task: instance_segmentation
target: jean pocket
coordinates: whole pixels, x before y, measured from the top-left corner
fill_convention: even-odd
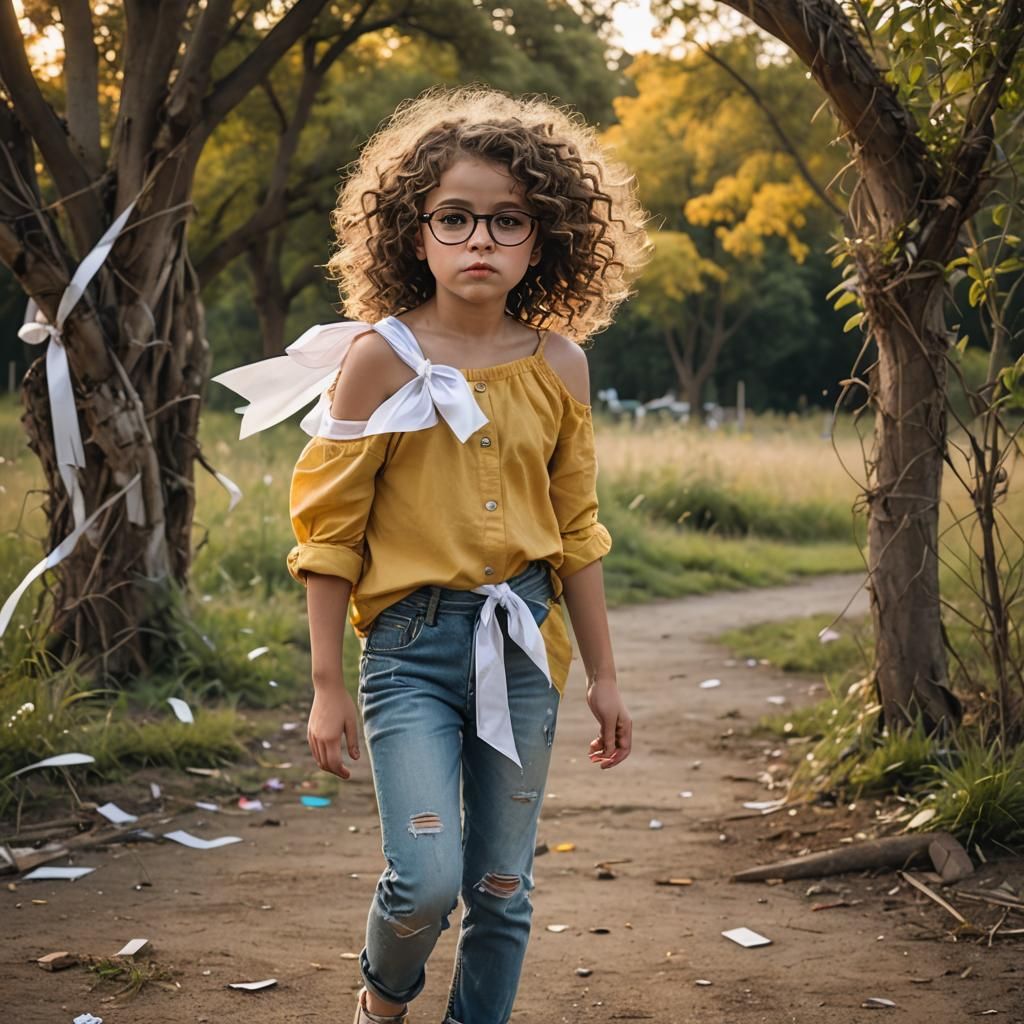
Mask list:
[[[540,626],[546,619],[550,613],[553,606],[556,602],[555,598],[538,595],[539,596],[522,597],[522,599],[530,609],[537,625]]]
[[[365,653],[388,653],[402,650],[412,645],[421,633],[425,618],[423,614],[407,615],[386,610],[377,616],[366,639]]]

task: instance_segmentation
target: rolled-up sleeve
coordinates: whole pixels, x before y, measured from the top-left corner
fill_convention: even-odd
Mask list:
[[[596,488],[597,468],[592,411],[590,406],[567,400],[564,410],[557,445],[549,464],[550,496],[562,537],[563,559],[557,571],[560,578],[564,579],[594,561],[605,556],[612,547],[611,535],[598,518],[598,502]]]
[[[366,526],[374,496],[375,478],[385,460],[389,435],[381,434],[341,441],[318,437],[312,438],[299,457],[293,472],[290,491],[290,518],[297,543],[287,555],[287,567],[293,578],[306,586],[306,571],[342,577],[356,584],[362,571]]]

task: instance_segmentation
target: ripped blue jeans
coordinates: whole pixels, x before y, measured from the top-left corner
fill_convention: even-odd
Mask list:
[[[461,895],[464,908],[445,1024],[506,1024],[511,1014],[531,927],[534,849],[560,695],[517,644],[508,640],[506,612],[497,609],[503,635],[510,717],[522,768],[476,736],[473,628],[485,595],[428,585],[386,609],[372,625],[360,660],[359,701],[376,790],[386,867],[379,880],[368,917],[366,943],[359,959],[365,986],[381,998],[398,1004],[412,1001],[425,985],[425,964]],[[529,605],[539,626],[547,614],[562,614],[552,595],[548,564],[535,562],[507,583]]]

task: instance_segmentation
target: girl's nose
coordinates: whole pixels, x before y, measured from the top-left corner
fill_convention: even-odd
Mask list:
[[[482,244],[491,250],[495,245],[488,231],[487,223],[481,220],[476,222],[473,232],[467,242],[470,247],[474,249],[479,248]]]

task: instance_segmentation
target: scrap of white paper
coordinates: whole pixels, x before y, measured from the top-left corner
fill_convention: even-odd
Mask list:
[[[151,795],[153,799],[160,799],[162,791],[160,785],[154,782],[150,782],[150,787]]]
[[[767,702],[774,705],[781,706],[785,704],[787,699],[782,695],[772,695],[765,698]]]
[[[703,680],[699,685],[700,688],[706,689],[715,688],[721,685],[721,680],[716,678]]]
[[[84,1013],[73,1019],[73,1024],[103,1024],[102,1018],[94,1016],[90,1013]]]
[[[142,938],[137,938],[131,940],[121,949],[114,955],[118,956],[133,956],[147,944],[148,939]]]
[[[255,982],[229,983],[228,987],[250,991],[254,991],[273,986],[277,984],[277,978],[270,978],[264,980]]]
[[[203,801],[196,801],[195,806],[201,809],[212,812],[220,812],[220,807],[215,803]]]
[[[177,718],[182,722],[186,724],[192,724],[194,721],[193,714],[190,707],[183,699],[172,697],[166,700],[171,706]]]
[[[32,770],[47,767],[60,767],[91,763],[95,760],[93,756],[82,753],[67,753],[55,755],[12,772],[8,777],[14,777]]]
[[[840,639],[840,634],[829,627],[825,627],[818,634],[819,641],[823,644]]]
[[[269,651],[269,647],[265,646],[260,646],[248,652],[247,656],[248,660],[252,661]]]
[[[164,834],[164,838],[170,839],[190,848],[207,850],[243,841],[240,836],[224,836],[209,840],[197,837],[183,830],[177,830]]]
[[[24,876],[23,880],[73,880],[93,872],[96,868],[90,867],[64,867],[40,866]]]
[[[97,811],[111,822],[116,825],[131,823],[137,821],[138,817],[124,811],[111,801],[98,807]]]
[[[244,797],[241,797],[238,802],[239,808],[246,811],[259,811],[264,809],[262,801],[259,799],[252,799]]]
[[[747,809],[761,811],[773,810],[781,807],[785,805],[787,799],[783,798],[777,800],[755,801],[749,801],[743,802],[742,806]]]
[[[720,934],[738,944],[745,947],[752,947],[770,944],[773,941],[746,927],[740,927],[724,931]]]

